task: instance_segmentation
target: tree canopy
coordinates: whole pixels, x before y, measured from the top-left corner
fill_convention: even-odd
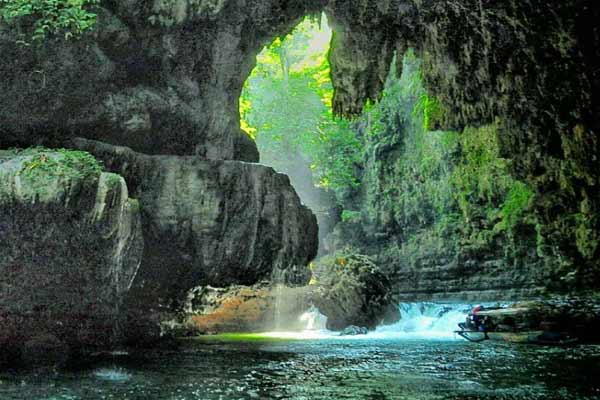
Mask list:
[[[21,32],[21,42],[26,43],[40,41],[51,35],[63,35],[66,39],[78,37],[86,31],[92,28],[96,21],[96,15],[93,11],[93,6],[97,4],[99,0],[0,0],[0,21],[17,26]]]
[[[327,188],[338,189],[354,186],[358,183],[354,165],[360,161],[360,142],[346,120],[334,118],[331,106],[333,90],[329,75],[329,64],[327,58],[331,36],[331,31],[324,17],[320,21],[310,18],[305,19],[290,35],[277,39],[257,57],[257,66],[246,83],[240,102],[242,126],[256,141],[264,162],[285,173],[296,166],[290,162],[291,157],[303,160],[310,167],[316,185]]]

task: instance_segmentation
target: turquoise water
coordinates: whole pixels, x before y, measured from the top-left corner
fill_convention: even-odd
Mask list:
[[[61,370],[36,370],[0,373],[0,400],[17,399],[48,399],[190,400],[281,399],[308,400],[369,399],[373,400],[504,399],[509,400],[600,399],[600,346],[579,346],[568,348],[556,348],[489,342],[474,344],[455,337],[453,331],[471,306],[424,303],[413,303],[400,305],[402,320],[396,324],[380,328],[366,336],[340,337],[324,330],[324,320],[317,310],[311,310],[301,317],[313,330],[302,332],[275,333],[263,335],[226,336],[216,339],[197,339],[181,341],[179,348],[167,351],[154,350],[87,360],[85,364]]]
[[[53,371],[5,372],[0,374],[0,399],[262,399],[537,399],[600,399],[600,346],[580,346],[566,349],[490,343],[476,344],[450,339],[378,339],[374,338],[346,339],[327,338],[318,340],[261,342],[209,343],[197,341],[185,341],[178,350],[145,352],[94,360],[69,370]]]

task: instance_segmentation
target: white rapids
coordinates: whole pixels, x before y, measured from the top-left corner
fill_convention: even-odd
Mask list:
[[[463,304],[413,303],[402,303],[399,307],[401,318],[399,322],[389,325],[383,325],[365,335],[349,336],[339,336],[339,332],[330,331],[326,329],[327,318],[319,312],[317,308],[313,307],[298,318],[306,325],[304,331],[292,331],[270,332],[264,333],[265,337],[292,339],[340,339],[344,340],[385,339],[412,340],[463,340],[455,336],[454,331],[458,329],[458,323],[464,321],[471,306]]]

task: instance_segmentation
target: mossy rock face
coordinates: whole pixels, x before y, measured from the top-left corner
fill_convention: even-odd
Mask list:
[[[400,55],[412,46],[423,61],[423,76],[429,96],[436,99],[443,114],[436,125],[442,128],[462,131],[469,126],[479,127],[499,119],[498,146],[512,176],[527,184],[537,200],[534,206],[540,255],[552,271],[543,285],[552,290],[573,290],[600,287],[600,247],[598,241],[600,206],[600,150],[598,138],[599,114],[595,93],[600,92],[598,30],[599,8],[593,0],[553,2],[509,0],[498,2],[473,0],[409,1],[376,2],[363,0],[355,2],[332,2],[330,15],[343,32],[335,36],[331,56],[332,81],[336,89],[334,108],[342,114],[358,114],[367,99],[376,99],[383,88],[394,50]]]
[[[23,199],[37,200],[45,202],[55,200],[61,196],[69,194],[62,192],[66,189],[71,190],[84,190],[92,188],[98,184],[102,170],[100,163],[91,155],[85,152],[60,149],[31,148],[27,149],[18,149],[4,152],[5,161],[3,168],[6,172],[10,171],[14,172],[15,193]],[[119,176],[110,179],[111,184],[119,184]]]
[[[315,269],[313,300],[315,305],[327,318],[327,329],[341,330],[351,325],[373,329],[382,323],[393,323],[399,318],[396,302],[392,294],[393,286],[389,279],[368,256],[358,254],[350,250],[345,250],[319,260]]]
[[[122,314],[120,310],[125,296],[138,269],[143,248],[139,207],[129,199],[126,184],[120,176],[101,172],[99,163],[88,153],[63,150],[30,149],[0,153],[0,347],[12,349],[18,354],[23,345],[25,362],[32,357],[31,343],[41,343],[40,348],[45,346],[38,339],[50,337],[67,348],[94,347],[108,346],[118,340]]]

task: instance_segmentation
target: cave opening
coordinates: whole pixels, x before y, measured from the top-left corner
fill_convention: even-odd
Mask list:
[[[288,176],[301,199],[317,216],[319,227],[319,256],[332,254],[342,260],[360,253],[372,258],[397,290],[407,293],[414,291],[412,273],[425,264],[438,268],[458,269],[467,264],[512,265],[527,277],[543,260],[534,250],[539,239],[535,226],[533,187],[511,174],[511,160],[503,156],[499,135],[502,120],[497,119],[473,126],[451,129],[446,122],[451,113],[427,86],[424,79],[425,59],[421,49],[396,49],[378,100],[366,102],[361,112],[353,117],[338,117],[331,106],[334,96],[329,59],[331,54],[332,30],[323,14],[319,20],[307,17],[287,36],[276,39],[258,55],[256,67],[246,82],[240,98],[241,127],[256,143],[263,163]],[[465,279],[477,280],[479,275],[474,269],[465,274]],[[320,256],[314,265],[325,264]]]
[[[317,17],[306,17],[286,36],[278,37],[257,56],[256,66],[245,83],[240,99],[241,127],[257,144],[262,164],[273,167],[276,171],[287,175],[303,203],[309,207],[318,218],[320,253],[325,248],[324,237],[330,233],[340,216],[336,200],[336,192],[355,185],[357,181],[354,163],[358,158],[359,143],[346,120],[334,117],[332,110],[333,87],[331,82],[328,56],[332,35],[332,31],[324,13]]]

